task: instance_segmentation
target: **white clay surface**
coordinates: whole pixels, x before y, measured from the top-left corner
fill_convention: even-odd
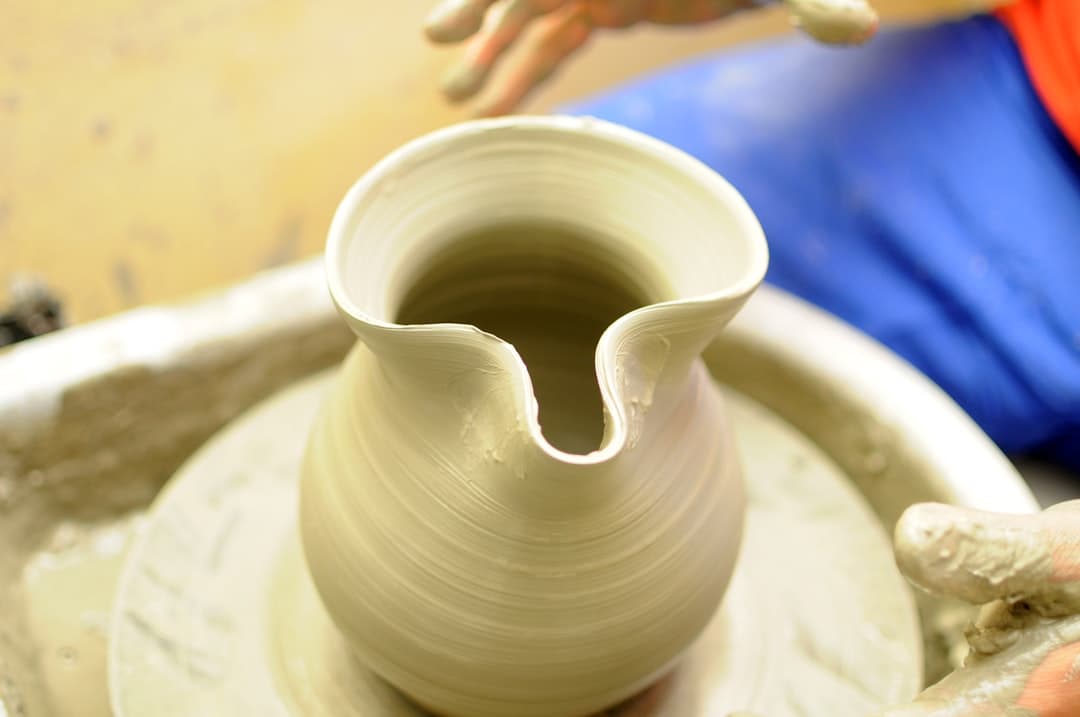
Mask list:
[[[306,432],[333,380],[326,375],[303,382],[261,405],[214,438],[185,465],[155,503],[123,574],[114,616],[110,668],[113,705],[118,716],[213,717],[254,714],[278,717],[319,714],[364,717],[424,715],[353,659],[325,613],[302,566],[296,539],[297,477]],[[880,706],[909,700],[921,686],[921,643],[912,598],[894,565],[889,544],[879,522],[834,464],[786,423],[748,398],[728,392],[736,440],[750,482],[746,533],[736,573],[722,609],[670,678],[615,714],[627,716],[721,717],[742,708],[778,717],[828,717],[868,714]]]

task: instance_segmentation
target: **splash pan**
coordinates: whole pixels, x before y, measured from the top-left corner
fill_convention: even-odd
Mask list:
[[[338,362],[351,342],[325,297],[321,267],[315,262],[273,273],[190,306],[145,310],[21,345],[0,356],[0,544],[7,546],[0,558],[0,716],[111,715],[106,664],[111,650],[115,704],[127,715],[254,714],[345,714],[422,714],[349,660],[307,583],[294,539],[295,465],[304,440],[299,426],[315,410],[324,377],[316,374]],[[715,379],[725,386],[737,425],[753,501],[739,574],[709,632],[671,677],[623,709],[623,715],[718,715],[730,705],[754,707],[778,716],[847,713],[847,707],[899,700],[949,666],[968,612],[920,596],[916,622],[912,596],[894,573],[885,537],[903,508],[916,501],[937,500],[993,510],[1033,510],[1037,505],[1010,464],[944,395],[895,357],[849,328],[785,294],[764,288],[706,356]],[[861,670],[841,646],[876,639],[896,650],[892,674]],[[737,659],[729,647],[747,639],[765,640],[788,656],[758,664]],[[846,565],[841,535],[867,535],[873,560]],[[822,674],[820,694],[796,696],[784,687],[795,672]],[[246,467],[228,464],[226,447],[247,441],[263,447]],[[841,576],[842,590],[814,588],[813,574]],[[251,405],[273,396],[211,440],[207,440]],[[240,559],[252,581],[228,580]],[[276,615],[298,616],[278,621],[292,629],[267,630]],[[116,583],[127,560],[119,600]],[[155,498],[173,473],[178,478]]]

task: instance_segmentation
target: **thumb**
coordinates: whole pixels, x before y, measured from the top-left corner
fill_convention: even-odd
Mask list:
[[[876,32],[878,25],[878,15],[867,0],[785,0],[794,24],[818,41],[829,44],[860,44],[871,38]]]
[[[919,504],[908,509],[897,524],[895,534],[896,559],[901,571],[915,584],[930,592],[949,595],[977,604],[1003,599],[1010,602],[1025,601],[1043,615],[1058,616],[1080,612],[1080,502],[1073,502],[1037,515],[1013,515],[992,513],[938,504]]]

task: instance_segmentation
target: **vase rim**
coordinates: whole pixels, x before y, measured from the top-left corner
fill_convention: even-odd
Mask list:
[[[628,441],[628,411],[615,380],[614,357],[618,337],[636,325],[652,320],[670,311],[708,311],[711,307],[740,306],[764,279],[768,264],[768,249],[762,227],[745,199],[728,181],[699,160],[662,141],[626,127],[590,117],[551,115],[530,115],[471,120],[444,127],[409,141],[373,165],[349,190],[334,215],[329,232],[324,259],[329,293],[339,312],[356,333],[457,334],[464,340],[485,346],[509,361],[519,393],[518,399],[534,443],[551,458],[566,464],[593,465],[606,463],[619,454]],[[584,454],[570,453],[554,447],[542,434],[535,397],[527,365],[513,346],[497,336],[473,325],[457,323],[402,324],[378,318],[360,307],[349,294],[342,269],[353,237],[349,226],[371,194],[395,178],[405,168],[442,156],[458,142],[487,134],[498,140],[510,135],[526,136],[531,134],[538,138],[562,136],[586,137],[621,146],[630,152],[659,161],[685,179],[705,188],[712,197],[730,211],[747,255],[741,275],[714,291],[648,304],[620,316],[604,331],[596,347],[596,371],[602,402],[612,421],[610,440],[594,451]]]

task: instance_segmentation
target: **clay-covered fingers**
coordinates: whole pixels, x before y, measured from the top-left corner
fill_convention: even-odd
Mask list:
[[[469,38],[462,57],[450,69],[443,78],[442,87],[444,94],[453,101],[461,101],[474,96],[483,88],[490,74],[503,56],[518,40],[536,18],[578,3],[570,0],[502,0],[491,2],[482,1],[470,3],[468,11],[460,16],[452,15],[433,24],[429,20],[428,31],[429,36]],[[484,5],[479,29],[473,27],[476,15]]]
[[[544,17],[536,22],[514,62],[479,100],[474,110],[475,115],[483,117],[506,114],[518,106],[527,95],[551,76],[559,65],[586,42],[592,30],[588,12],[582,3],[571,3]]]
[[[1006,515],[936,504],[920,504],[908,509],[897,524],[895,536],[897,563],[906,576],[916,584],[931,592],[950,595],[978,605],[1000,599],[1012,602],[1022,601],[1045,617],[1080,613],[1080,501],[1034,515]]]
[[[939,702],[935,703],[917,702],[912,704],[891,708],[873,717],[1015,717],[1019,713],[1007,711],[1009,709],[991,704],[971,705],[966,701],[952,700],[943,703]],[[1023,717],[1037,717],[1033,715],[1023,715]]]
[[[878,15],[867,0],[785,0],[794,24],[818,41],[830,44],[859,44],[874,36],[878,26]]]
[[[1026,622],[1026,627],[1016,630],[1008,645],[996,652],[969,658],[966,665],[919,695],[913,703],[884,711],[875,717],[1076,717],[1080,712],[1080,616],[1058,619],[1040,618]]]
[[[1034,669],[1025,682],[1017,703],[1018,709],[1013,714],[1030,714],[1039,717],[1075,717],[1080,714],[1080,641],[1061,646],[1054,650]]]
[[[1045,511],[1043,521],[1047,530],[1052,530],[1061,537],[1056,543],[1053,555],[1055,566],[1055,578],[1062,581],[1080,583],[1080,500],[1072,500],[1055,505]]]
[[[972,649],[964,666],[920,694],[914,702],[882,711],[874,717],[1077,717],[1080,713],[1080,501],[1072,501],[1035,515],[999,514],[937,504],[919,504],[907,509],[895,528],[895,547],[898,566],[911,581],[932,592],[954,596],[983,606],[966,634]]]
[[[481,29],[486,11],[497,0],[443,0],[432,9],[425,19],[424,30],[429,39],[437,43],[458,43],[470,37]]]

